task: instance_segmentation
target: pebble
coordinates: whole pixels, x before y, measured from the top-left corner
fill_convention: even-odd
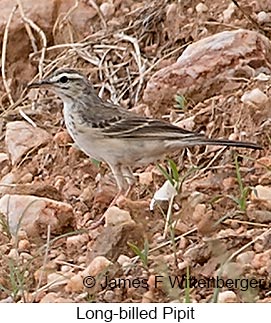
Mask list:
[[[110,303],[114,302],[115,294],[112,290],[109,290],[105,292],[104,296],[104,300],[109,303]]]
[[[154,298],[153,292],[152,291],[148,291],[144,293],[142,298],[141,303],[152,303]]]
[[[209,10],[207,6],[203,3],[199,2],[201,3],[197,4],[196,8],[196,12],[200,14],[205,13]]]
[[[256,88],[250,91],[245,92],[241,98],[241,101],[244,103],[263,104],[265,103],[269,100],[268,99],[267,95],[260,90],[261,89]]]
[[[109,207],[104,214],[105,222],[105,226],[112,225],[112,226],[116,225],[120,225],[126,223],[130,223],[134,221],[132,220],[129,212],[121,209],[116,206],[111,206],[113,207]]]
[[[66,286],[65,287],[65,291],[69,292],[82,292],[84,290],[83,279],[82,275],[79,273],[70,278]]]
[[[20,252],[25,251],[29,251],[31,246],[30,242],[28,240],[24,239],[23,239],[19,241],[18,244],[18,251]]]
[[[255,255],[255,252],[253,251],[248,251],[244,252],[238,255],[236,259],[241,265],[244,265],[251,264],[251,262],[253,259]]]
[[[260,24],[262,24],[270,22],[270,15],[269,15],[264,11],[260,11],[257,15],[257,19]]]
[[[112,262],[107,259],[106,257],[102,256],[97,256],[97,257],[92,260],[92,261],[88,266],[82,273],[83,278],[84,277],[89,275],[94,276],[104,272],[111,264],[112,266]]]
[[[107,2],[103,2],[100,6],[100,9],[104,17],[107,18],[107,19],[112,17],[115,11],[115,8],[113,4]]]
[[[218,296],[218,303],[235,303],[237,302],[237,298],[236,294],[232,291],[222,291],[224,292],[220,292]]]

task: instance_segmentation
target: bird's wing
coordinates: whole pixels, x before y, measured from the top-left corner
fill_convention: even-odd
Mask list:
[[[147,140],[160,139],[185,139],[199,137],[203,137],[202,135],[183,129],[166,122],[160,120],[147,118],[129,114],[123,116],[116,121],[112,122],[108,120],[104,122],[105,127],[102,130],[103,135],[110,137],[119,138],[135,138]]]

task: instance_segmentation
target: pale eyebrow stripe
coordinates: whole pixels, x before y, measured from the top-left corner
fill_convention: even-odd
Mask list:
[[[57,75],[52,77],[51,80],[54,82],[58,81],[61,77],[65,76],[69,79],[83,79],[83,78],[80,74],[70,73],[65,72],[61,73]]]

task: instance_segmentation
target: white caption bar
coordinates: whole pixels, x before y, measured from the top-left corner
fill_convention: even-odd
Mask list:
[[[34,323],[63,322],[67,323],[74,322],[94,322],[101,323],[129,321],[134,322],[139,322],[143,321],[147,323],[152,322],[176,322],[176,323],[188,321],[195,322],[206,322],[210,323],[225,322],[231,320],[232,322],[243,321],[247,323],[252,322],[254,323],[270,316],[270,304],[185,304],[181,303],[149,304],[137,304],[117,303],[113,304],[105,303],[87,303],[77,304],[71,303],[67,304],[5,304],[0,304],[1,317],[1,321],[6,322],[21,322]]]

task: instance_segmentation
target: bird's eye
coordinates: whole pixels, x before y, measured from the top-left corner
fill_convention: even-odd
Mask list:
[[[63,83],[67,83],[68,81],[68,77],[66,76],[62,76],[59,80],[59,82]]]

